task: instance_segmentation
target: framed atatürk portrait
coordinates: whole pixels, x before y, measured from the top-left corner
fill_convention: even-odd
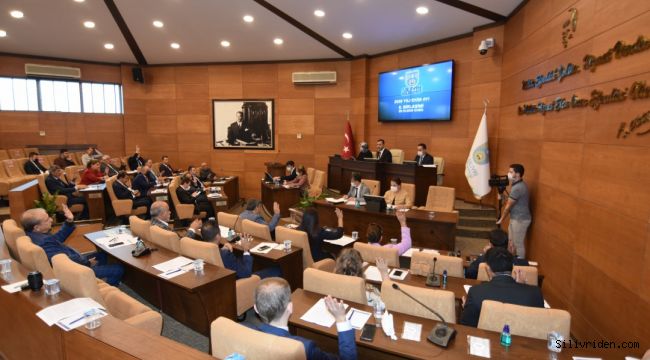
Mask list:
[[[271,150],[275,149],[274,136],[274,99],[256,100],[232,100],[213,100],[213,137],[215,149],[246,149]]]

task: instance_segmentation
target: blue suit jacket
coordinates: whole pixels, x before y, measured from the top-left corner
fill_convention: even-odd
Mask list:
[[[307,360],[333,360],[337,359],[346,360],[357,360],[357,352],[355,340],[355,330],[353,329],[339,333],[338,337],[339,355],[327,353],[320,349],[314,341],[301,337],[292,335],[288,331],[266,324],[261,324],[256,329],[260,331],[278,336],[290,338],[302,342],[305,349]]]
[[[154,187],[155,183],[154,181],[153,185],[146,176],[140,173],[135,176],[132,182],[132,187],[134,190],[138,190],[140,192],[140,196],[147,196],[148,190]]]
[[[224,266],[228,269],[236,272],[237,279],[246,278],[250,277],[252,274],[252,270],[253,260],[251,255],[242,255],[240,259],[232,252],[227,249],[223,248],[220,251],[221,256]]]
[[[69,258],[75,262],[86,266],[90,265],[89,261],[75,250],[62,243],[70,236],[70,234],[74,231],[75,227],[74,223],[64,222],[64,224],[60,230],[55,234],[31,232],[25,234],[29,236],[33,243],[43,248],[50,262],[52,257],[60,253],[66,254]]]
[[[263,217],[253,212],[254,211],[245,210],[240,214],[240,218],[250,220],[257,223],[266,225],[267,224]],[[280,214],[274,214],[269,223],[268,224],[270,231],[273,232],[278,223],[280,219]]]

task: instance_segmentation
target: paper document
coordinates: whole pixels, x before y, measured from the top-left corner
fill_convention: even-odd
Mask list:
[[[227,239],[230,228],[220,225],[219,224],[220,232],[220,236]]]
[[[109,248],[115,248],[125,246],[133,245],[137,242],[136,238],[130,234],[119,234],[116,235],[99,238],[95,240],[97,244]]]
[[[208,198],[221,198],[222,196],[222,194],[218,193],[212,193],[207,195]]]
[[[297,224],[286,224],[285,226],[290,229],[297,229],[299,225]]]
[[[490,340],[485,338],[475,337],[468,334],[467,339],[469,347],[469,351],[470,355],[473,355],[481,357],[489,358],[491,357],[490,352]]]
[[[151,194],[166,194],[168,193],[167,189],[163,188],[158,188],[160,189],[155,189],[151,191]]]
[[[534,261],[528,261],[529,265],[532,266],[538,266],[538,263]]]
[[[544,302],[544,307],[548,309],[549,309],[551,308],[547,301],[545,299]]]
[[[170,271],[182,268],[193,263],[194,260],[181,256],[175,258],[159,264],[152,266],[157,270],[162,271],[160,272],[166,273]]]
[[[66,331],[69,331],[87,323],[92,320],[106,316],[108,313],[104,309],[98,308],[93,308],[85,311],[80,311],[77,313],[66,318],[60,320],[56,322],[56,325]],[[96,317],[90,318],[93,314]]]
[[[324,241],[334,245],[342,246],[343,247],[355,241],[350,237],[345,235],[340,238],[335,240],[324,240]]]
[[[404,253],[400,256],[408,257],[412,257],[412,254],[415,252],[420,252],[430,254],[439,254],[439,251],[432,249],[411,248],[410,248]]]
[[[328,328],[332,326],[336,321],[334,317],[327,309],[323,297],[318,302],[311,307],[301,318],[301,320],[323,326]],[[346,309],[348,306],[346,303],[345,305]]]
[[[15,293],[20,291],[22,286],[28,283],[28,281],[27,280],[23,280],[6,285],[2,286],[2,289],[9,293]]]
[[[338,198],[328,197],[324,199],[327,201],[327,202],[336,204],[340,203],[344,203],[345,201],[345,199],[343,198]]]
[[[184,268],[180,268],[172,270],[158,274],[158,276],[163,278],[166,279],[170,279],[183,274],[191,270],[187,267],[182,267]],[[193,266],[192,264],[189,265]]]
[[[37,316],[49,326],[50,326],[62,320],[67,319],[76,315],[82,315],[92,309],[99,309],[104,310],[102,305],[90,298],[75,298],[58,304],[47,307],[36,313]]]
[[[382,280],[381,274],[379,270],[376,266],[370,266],[367,267],[364,273],[366,279],[370,281],[372,281],[381,282]]]
[[[250,249],[251,254],[252,253],[265,254],[276,248],[277,244],[273,242],[263,242]]]
[[[404,326],[402,335],[402,339],[410,340],[419,342],[421,339],[422,324],[407,322],[409,321],[404,321]]]
[[[353,308],[351,308],[346,315],[346,317],[354,329],[361,330],[368,320],[372,314],[368,312],[360,310]]]
[[[426,165],[421,165],[422,167],[427,168],[434,168],[438,166],[434,164],[424,164]]]
[[[463,285],[464,289],[466,293],[469,293],[469,291],[471,287],[471,285]]]

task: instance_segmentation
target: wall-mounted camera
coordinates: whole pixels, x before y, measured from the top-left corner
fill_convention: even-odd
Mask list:
[[[489,49],[493,47],[495,43],[494,38],[488,38],[486,39],[481,41],[480,46],[479,44],[478,50],[481,55],[483,55],[487,54],[488,50]]]

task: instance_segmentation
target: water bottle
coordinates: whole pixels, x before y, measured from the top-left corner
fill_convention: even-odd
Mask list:
[[[355,208],[360,208],[360,202],[358,198],[356,198],[355,201]]]
[[[233,229],[229,229],[228,232],[228,238],[229,240],[233,238],[234,236],[234,231]]]
[[[500,342],[502,346],[508,347],[511,345],[512,339],[511,341],[511,336],[509,326],[508,324],[505,324],[503,328],[502,333],[500,338]]]
[[[445,289],[446,289],[447,285],[447,270],[444,270],[442,276],[442,288]]]
[[[373,304],[373,313],[376,325],[376,327],[381,327],[381,323],[384,311],[385,311],[385,306],[381,299],[378,296]]]

